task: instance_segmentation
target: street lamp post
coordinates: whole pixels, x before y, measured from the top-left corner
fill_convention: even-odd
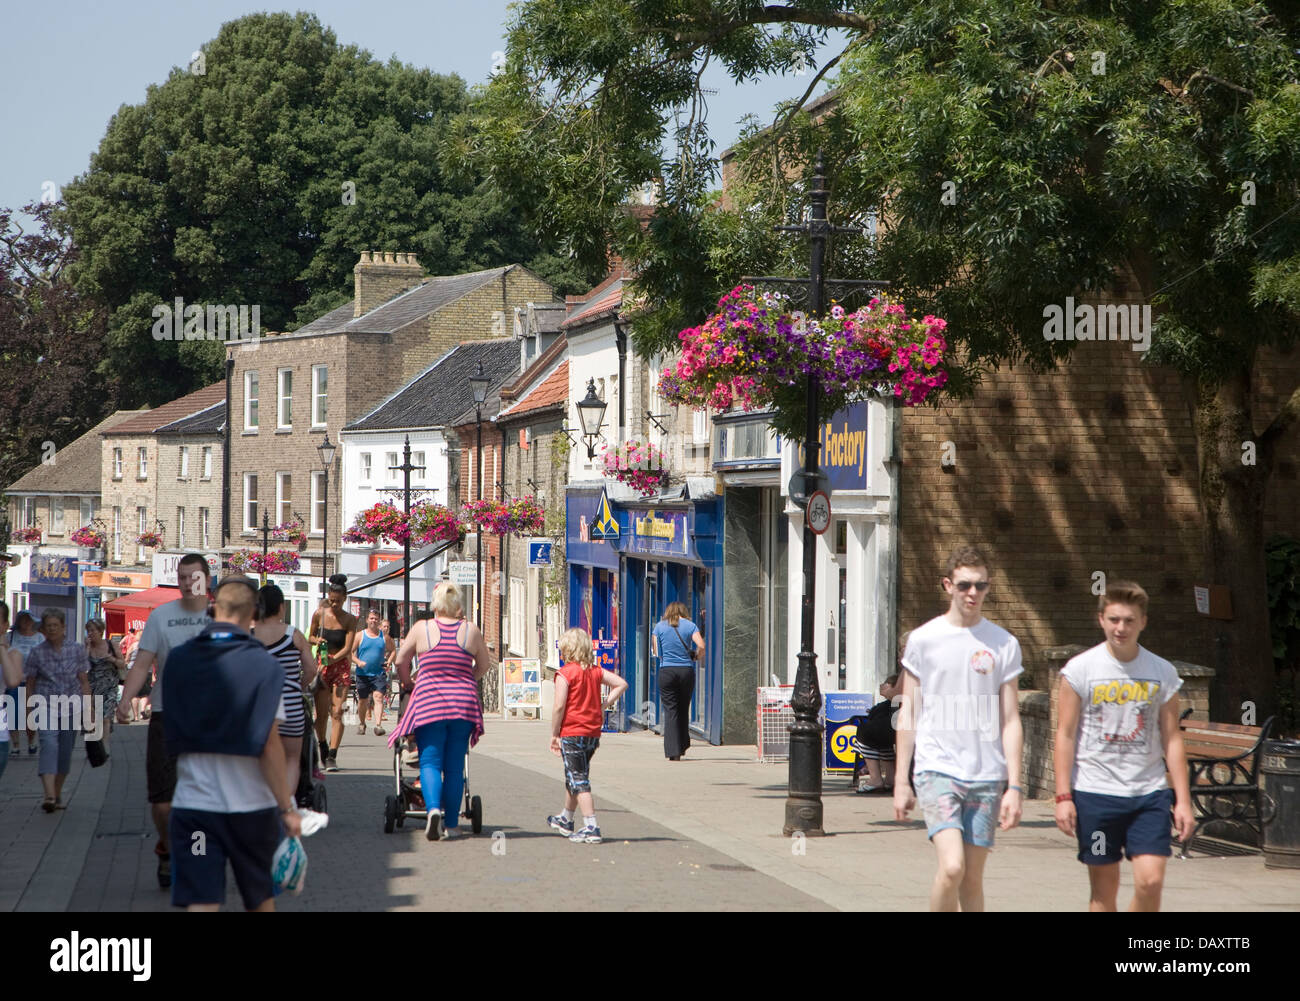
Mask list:
[[[484,373],[481,359],[478,363],[476,374],[469,379],[471,385],[476,412],[476,426],[477,432],[476,455],[477,468],[476,481],[476,499],[482,501],[483,458],[482,453],[482,407],[485,402],[490,379]],[[483,526],[479,523],[476,535],[476,600],[477,612],[476,616],[477,624],[481,633],[483,624],[483,603],[482,542]]]
[[[323,509],[322,514],[322,571],[321,592],[323,597],[327,592],[328,530],[328,483],[329,471],[336,452],[336,446],[329,441],[328,431],[325,438],[319,446],[318,450],[323,467],[322,498]]]
[[[410,599],[410,541],[409,522],[411,489],[410,482],[410,473],[417,469],[423,471],[425,467],[412,465],[410,458],[411,454],[409,434],[405,436],[403,452],[403,464],[397,468],[402,469],[404,476],[404,517],[408,527],[403,546],[404,555],[403,592],[403,621],[404,629],[402,639],[409,633],[411,626]]]
[[[597,396],[593,379],[589,379],[586,397],[575,404],[578,410],[580,424],[584,441],[586,443],[589,459],[595,459],[595,442],[599,437],[607,404]]]
[[[801,642],[791,703],[795,720],[790,729],[789,776],[783,835],[823,836],[822,771],[822,737],[817,719],[822,700],[816,672],[816,655],[814,651],[814,619],[816,586],[817,538],[805,516],[803,535],[803,591],[801,609]],[[811,244],[810,273],[807,281],[767,277],[741,279],[762,286],[805,286],[809,317],[820,317],[823,308],[825,287],[824,262],[826,241],[832,233],[859,233],[861,228],[832,226],[827,220],[827,192],[823,152],[818,151],[810,197],[811,209],[809,218],[801,224],[775,227],[779,231],[807,234]],[[819,439],[818,430],[821,389],[818,379],[810,374],[807,382],[804,468],[791,479],[791,498],[804,506],[815,489],[829,489],[825,475],[819,472]],[[888,286],[888,282],[835,280],[835,288],[851,291]]]
[[[269,519],[269,512],[263,506],[263,515],[261,531],[263,538],[263,557],[260,581],[263,586],[267,583],[266,563],[268,555],[270,530]]]

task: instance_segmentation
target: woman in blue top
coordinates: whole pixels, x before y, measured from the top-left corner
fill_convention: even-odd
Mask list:
[[[687,617],[688,609],[683,602],[672,602],[666,609],[662,620],[655,626],[651,640],[651,653],[660,658],[658,683],[663,709],[663,735],[665,756],[671,761],[677,761],[690,746],[689,725],[690,702],[695,685],[695,662],[702,658],[705,644],[695,624]]]

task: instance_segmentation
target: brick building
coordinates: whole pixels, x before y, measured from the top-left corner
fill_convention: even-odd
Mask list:
[[[337,467],[326,477],[317,447],[328,437],[337,445],[339,430],[363,416],[462,342],[506,335],[515,309],[554,298],[551,287],[524,267],[513,265],[462,275],[429,277],[412,254],[366,252],[354,268],[354,300],[290,333],[269,334],[251,343],[227,342],[230,415],[228,426],[227,516],[221,532],[223,546],[252,546],[264,506],[270,506],[272,525],[301,514],[310,536],[300,574],[319,580],[333,568],[341,537],[340,480]],[[321,567],[322,553],[328,553],[329,568]]]

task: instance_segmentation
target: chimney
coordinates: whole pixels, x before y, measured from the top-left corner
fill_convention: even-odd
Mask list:
[[[402,293],[420,284],[424,276],[424,270],[413,253],[399,253],[371,251],[363,251],[358,262],[354,267],[354,317],[358,317],[382,305]]]

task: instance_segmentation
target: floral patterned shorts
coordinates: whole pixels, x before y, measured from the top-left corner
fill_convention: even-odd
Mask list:
[[[1007,787],[1006,781],[966,782],[939,772],[924,771],[916,773],[914,780],[915,790],[927,824],[927,836],[932,839],[940,830],[951,829],[962,830],[964,843],[987,848],[993,847],[1001,798]]]

